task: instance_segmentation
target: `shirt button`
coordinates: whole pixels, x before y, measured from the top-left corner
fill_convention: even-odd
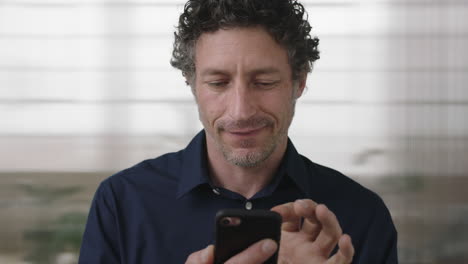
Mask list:
[[[220,192],[218,188],[214,188],[212,189],[213,193],[215,193],[216,195],[220,195]]]
[[[252,208],[252,202],[248,201],[247,201],[245,205],[245,207],[247,210],[251,210]]]

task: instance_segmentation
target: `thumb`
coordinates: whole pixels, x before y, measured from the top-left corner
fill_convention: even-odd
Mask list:
[[[201,250],[193,253],[189,256],[185,264],[213,264],[214,260],[214,245],[210,245],[204,249]]]
[[[274,241],[270,239],[265,239],[255,243],[240,253],[236,255],[227,261],[226,264],[230,263],[231,264],[237,263],[248,264],[252,264],[263,263],[269,259],[278,249],[278,244]]]
[[[201,259],[203,264],[212,264],[214,261],[214,247],[213,245],[209,245],[209,246],[202,250],[201,255]]]

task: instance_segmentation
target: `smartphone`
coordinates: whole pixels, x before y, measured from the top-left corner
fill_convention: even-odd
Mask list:
[[[228,259],[244,250],[256,242],[263,239],[268,238],[272,239],[279,244],[280,242],[282,218],[278,213],[267,210],[224,209],[218,212],[215,219],[215,264],[221,264],[227,261]],[[278,250],[273,256],[264,263],[271,264],[277,264]]]

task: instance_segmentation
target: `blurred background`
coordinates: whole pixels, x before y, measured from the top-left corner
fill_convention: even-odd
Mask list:
[[[0,263],[76,263],[84,225],[91,200],[99,182],[116,172],[140,161],[183,148],[201,128],[192,96],[180,73],[169,65],[175,25],[185,0],[0,0]],[[468,0],[304,0],[314,32],[320,39],[321,56],[308,80],[308,92],[299,100],[290,135],[298,150],[314,161],[338,169],[382,196],[390,209],[399,233],[400,263],[468,264]]]

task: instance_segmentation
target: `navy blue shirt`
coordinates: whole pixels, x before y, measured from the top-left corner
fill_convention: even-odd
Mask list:
[[[82,243],[79,264],[112,263],[159,263],[163,264],[184,263],[189,254],[204,248],[214,242],[214,218],[217,211],[226,208],[236,208],[269,209],[277,205],[304,198],[308,198],[328,206],[336,215],[344,232],[352,237],[356,253],[352,263],[397,263],[397,234],[388,210],[381,199],[374,193],[338,172],[312,162],[298,153],[289,140],[285,155],[275,176],[270,184],[248,200],[241,195],[212,185],[208,175],[205,134],[202,130],[185,149],[175,153],[170,153],[154,159],[144,161],[130,168],[113,175],[101,183],[93,199]]]

